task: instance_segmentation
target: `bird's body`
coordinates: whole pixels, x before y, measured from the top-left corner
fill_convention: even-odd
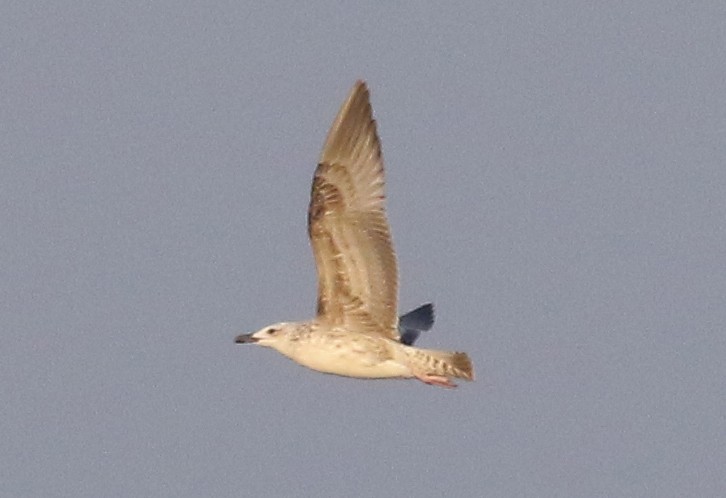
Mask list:
[[[449,376],[467,378],[471,376],[472,365],[465,353],[453,353],[416,348],[379,335],[352,332],[344,327],[330,327],[312,320],[303,322],[284,322],[269,326],[254,334],[237,337],[239,342],[258,342],[264,345],[269,341],[277,351],[302,365],[317,371],[344,376],[367,379],[424,377],[431,383],[451,386],[445,379]]]
[[[317,371],[358,378],[378,378],[405,377],[408,372],[402,360],[402,352],[398,348],[407,347],[384,338],[371,335],[351,333],[343,327],[328,327],[322,326],[314,321],[294,323],[294,330],[289,330],[289,345],[277,350],[283,354],[303,365]]]
[[[448,378],[455,377],[473,380],[473,366],[465,353],[421,349],[412,346],[420,330],[427,330],[433,323],[432,305],[425,305],[399,318],[397,314],[398,283],[397,266],[384,206],[384,177],[380,146],[365,84],[359,80],[354,87],[332,126],[314,177],[308,214],[308,231],[318,270],[318,296],[317,317],[309,321],[280,323],[266,327],[253,334],[242,334],[235,339],[239,343],[255,343],[272,348],[302,365],[321,372],[357,378],[417,378],[427,383],[447,387],[455,386]]]

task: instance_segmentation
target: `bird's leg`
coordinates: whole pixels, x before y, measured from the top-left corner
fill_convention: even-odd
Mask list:
[[[450,388],[454,388],[458,386],[452,382],[446,377],[432,374],[428,374],[414,373],[414,376],[421,381],[427,384],[441,387]]]

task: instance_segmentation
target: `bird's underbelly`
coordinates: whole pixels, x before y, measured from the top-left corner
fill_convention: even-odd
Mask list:
[[[323,341],[305,345],[300,345],[290,357],[300,364],[317,371],[344,376],[360,378],[378,378],[411,377],[412,375],[409,368],[405,362],[397,361],[386,347],[366,338],[362,340],[337,340]]]

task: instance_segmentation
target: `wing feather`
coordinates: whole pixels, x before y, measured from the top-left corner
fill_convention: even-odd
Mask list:
[[[380,145],[365,83],[358,81],[339,112],[328,134],[313,181],[308,217],[308,230],[318,270],[318,319],[334,324],[339,324],[365,333],[380,334],[397,339],[397,303],[398,281],[396,259],[385,211],[384,172]]]

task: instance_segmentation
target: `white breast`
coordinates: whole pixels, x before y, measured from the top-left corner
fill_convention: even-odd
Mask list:
[[[344,376],[360,378],[378,378],[411,377],[412,375],[407,365],[390,358],[381,358],[381,345],[377,342],[385,339],[375,339],[368,336],[350,334],[346,336],[328,337],[316,337],[307,341],[300,341],[288,356],[298,363],[314,370],[322,372]]]

